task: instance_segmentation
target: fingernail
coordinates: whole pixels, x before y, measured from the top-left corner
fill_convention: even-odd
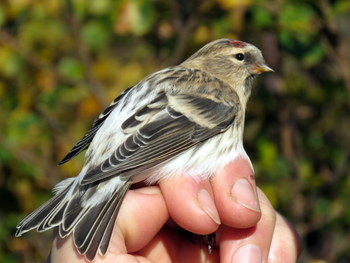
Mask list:
[[[236,200],[238,202],[245,207],[251,210],[258,212],[261,212],[260,207],[257,195],[252,186],[248,181],[247,179],[243,178],[241,178],[236,181],[232,188],[232,194],[233,196]]]
[[[220,218],[214,202],[208,191],[204,189],[201,189],[198,193],[197,198],[200,206],[205,213],[217,224],[221,224]]]
[[[262,261],[262,254],[260,249],[257,245],[249,244],[241,247],[234,253],[231,259],[231,263],[257,263],[261,263]]]

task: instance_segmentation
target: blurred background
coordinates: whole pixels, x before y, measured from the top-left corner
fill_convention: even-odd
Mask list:
[[[60,168],[57,164],[77,141],[83,136],[102,109],[124,89],[136,83],[148,74],[164,67],[178,63],[209,41],[225,37],[244,40],[261,48],[268,63],[276,72],[259,77],[248,106],[245,136],[245,145],[255,167],[258,185],[265,191],[276,209],[292,222],[302,237],[304,250],[299,262],[350,262],[350,170],[350,1],[346,0],[240,0],[38,0],[0,0],[0,229],[0,262],[41,262],[48,255],[51,240],[50,233],[39,234],[31,233],[21,238],[14,238],[15,226],[25,215],[50,198],[53,185],[63,179],[78,174],[83,162],[83,154]]]

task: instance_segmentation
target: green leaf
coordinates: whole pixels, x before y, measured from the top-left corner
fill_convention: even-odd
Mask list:
[[[100,50],[106,47],[109,40],[110,40],[111,34],[103,23],[95,20],[87,23],[83,26],[82,31],[82,37],[84,41],[91,49],[96,50]]]
[[[19,35],[21,42],[29,46],[34,45],[43,46],[47,45],[60,48],[67,43],[67,30],[65,26],[61,21],[53,19],[52,18],[48,19],[46,17],[40,18],[31,20],[22,25],[21,30]]]
[[[334,7],[333,9],[336,14],[348,14],[350,11],[350,1],[348,0],[339,0],[335,2]]]
[[[317,45],[313,45],[312,47],[306,54],[303,58],[303,63],[305,67],[309,68],[314,66],[320,63],[322,59],[323,59],[325,54],[324,50],[322,46],[318,44],[319,45],[315,44]]]
[[[328,215],[330,210],[330,205],[331,205],[329,200],[325,198],[320,198],[316,203],[315,208],[315,212],[319,215]]]
[[[0,67],[0,73],[1,73],[7,77],[16,77],[23,68],[23,60],[15,51],[10,48],[5,48],[7,47],[1,48],[0,46],[0,62],[1,60]]]
[[[5,21],[6,17],[4,11],[4,10],[0,5],[0,29]]]
[[[11,157],[11,154],[10,153],[6,148],[0,147],[0,162],[5,163],[9,161]]]
[[[148,32],[153,24],[154,18],[154,14],[153,5],[151,1],[145,0],[134,0],[135,4],[137,10],[135,18],[133,21],[133,26],[134,32],[138,35],[142,35]]]
[[[89,12],[96,15],[104,15],[110,13],[111,8],[113,8],[113,1],[111,0],[90,0],[88,4]]]
[[[297,5],[290,4],[286,4],[282,9],[278,16],[279,20],[278,20],[281,31],[285,31],[288,32],[293,33],[296,38],[302,38],[306,36],[311,36],[317,34],[317,32],[313,23],[314,16],[314,12],[311,7],[305,4],[298,3]]]
[[[254,23],[258,26],[262,28],[270,27],[273,23],[273,20],[270,13],[265,9],[259,7],[255,7],[252,12],[253,18]]]
[[[58,65],[58,70],[62,76],[66,77],[73,80],[78,80],[82,79],[83,73],[84,72],[82,63],[78,60],[73,58],[67,57],[62,59],[61,59]]]
[[[277,150],[276,145],[272,142],[266,139],[261,139],[258,143],[258,150],[260,162],[262,166],[262,168],[266,171],[268,171],[272,169],[276,159],[277,155]]]

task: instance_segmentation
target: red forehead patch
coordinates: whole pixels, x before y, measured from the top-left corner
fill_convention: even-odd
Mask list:
[[[239,48],[243,48],[243,47],[247,46],[247,43],[243,42],[244,41],[235,40],[231,40],[230,43],[231,44],[235,47]]]

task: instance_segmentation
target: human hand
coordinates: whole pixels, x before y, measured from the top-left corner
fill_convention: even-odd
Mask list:
[[[215,175],[211,180],[196,181],[188,177],[171,178],[159,183],[159,186],[145,187],[128,191],[119,213],[109,249],[104,257],[98,255],[94,262],[112,262],[116,263],[147,262],[284,262],[295,262],[300,251],[300,245],[299,238],[295,231],[285,219],[275,211],[266,197],[260,189],[256,189],[253,173],[248,162],[242,159],[237,159]],[[56,237],[51,254],[51,262],[87,262],[83,256],[79,255],[73,245],[71,237],[63,240]],[[205,245],[200,246],[191,240],[191,236],[183,230],[202,235],[207,235],[216,232],[216,245],[210,255]]]

